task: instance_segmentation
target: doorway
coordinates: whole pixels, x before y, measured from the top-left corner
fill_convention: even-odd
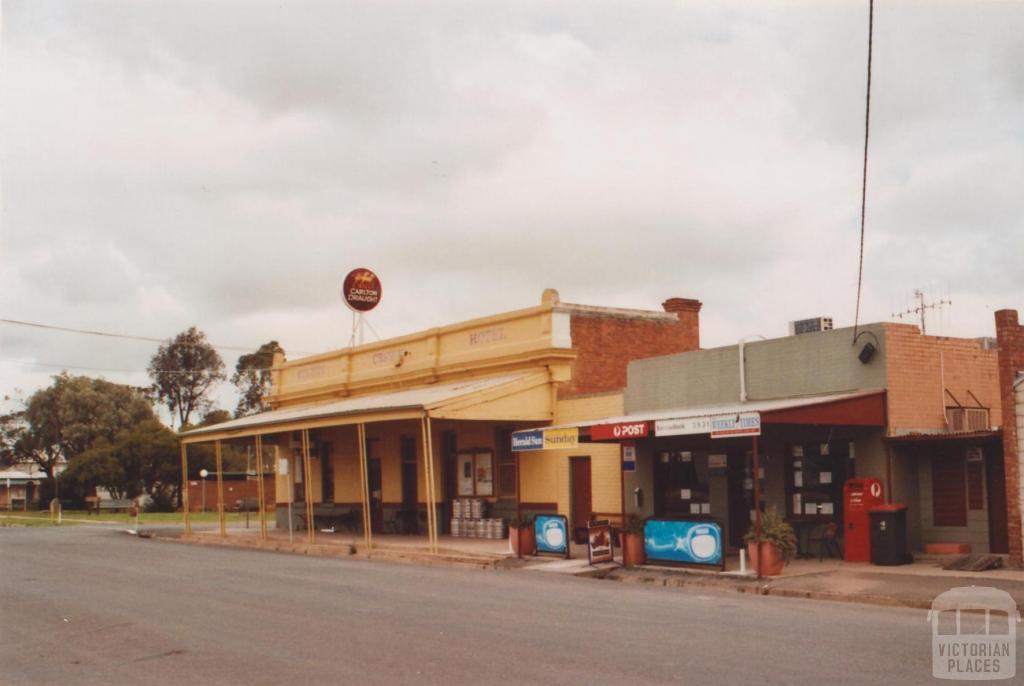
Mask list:
[[[442,533],[450,535],[451,531],[451,520],[454,515],[453,501],[457,498],[457,437],[456,432],[451,430],[442,432],[441,442],[442,448],[442,515],[441,529]]]
[[[400,534],[418,534],[417,464],[416,459],[416,439],[412,436],[401,436],[400,441],[401,475],[401,489]]]
[[[1008,554],[1008,522],[1005,480],[1005,468],[1003,455],[1001,450],[985,450],[986,476],[986,489],[988,493],[989,541],[989,552],[995,554]]]
[[[367,462],[367,466],[370,512],[371,530],[374,533],[380,533],[383,525],[382,490],[381,462],[379,458],[368,458]]]
[[[576,543],[587,543],[587,527],[593,511],[592,502],[591,460],[589,456],[570,457],[571,520],[570,524],[574,533],[574,539]]]

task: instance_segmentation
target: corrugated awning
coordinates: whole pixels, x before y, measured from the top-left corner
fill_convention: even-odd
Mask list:
[[[782,419],[779,423],[793,423],[782,413],[792,410],[843,403],[868,398],[884,398],[885,391],[881,388],[847,393],[752,401],[687,407],[632,413],[628,415],[602,418],[554,426],[549,429],[572,428],[584,428],[602,425],[625,424],[637,422],[647,422],[677,419],[691,419],[742,414],[755,412],[760,413],[765,423],[771,423],[775,417]],[[856,424],[864,423],[855,416],[849,419]]]
[[[416,418],[427,416],[438,418],[540,421],[550,420],[552,416],[551,395],[547,387],[551,380],[546,372],[531,372],[437,384],[410,389],[350,398],[292,408],[274,410],[180,433],[183,443],[193,443],[320,427]]]

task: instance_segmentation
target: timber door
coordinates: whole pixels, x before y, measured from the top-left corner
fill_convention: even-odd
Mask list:
[[[591,475],[591,462],[590,457],[570,457],[571,519],[570,525],[573,529],[575,539],[577,543],[586,543],[586,528],[590,520],[593,509],[592,504]]]
[[[402,534],[418,534],[417,466],[416,457],[416,438],[409,436],[403,436],[400,440],[401,474],[401,485],[402,501],[400,517]]]
[[[984,459],[987,467],[986,489],[988,493],[989,539],[990,554],[1008,554],[1008,520],[1005,481],[1005,469],[1002,451],[986,450]]]

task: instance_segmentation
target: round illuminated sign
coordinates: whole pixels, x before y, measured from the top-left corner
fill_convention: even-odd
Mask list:
[[[358,268],[348,273],[343,282],[342,295],[343,299],[349,308],[358,312],[365,312],[374,309],[380,301],[382,296],[382,287],[379,279],[375,273],[368,269]]]

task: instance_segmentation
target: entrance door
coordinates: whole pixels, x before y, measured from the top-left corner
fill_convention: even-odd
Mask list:
[[[417,464],[416,459],[416,441],[414,437],[408,436],[402,436],[400,442],[401,470],[401,483],[402,503],[400,516],[401,520],[401,534],[418,534]]]
[[[379,458],[368,458],[367,465],[369,494],[371,527],[372,533],[380,533],[382,529],[383,518],[382,501],[382,487],[381,462]]]
[[[743,544],[742,538],[747,532],[750,526],[750,512],[753,508],[753,502],[752,479],[752,459],[745,451],[729,451],[727,459],[727,484],[729,504],[729,525],[728,540],[730,546],[742,548]],[[750,484],[750,489],[746,488]]]
[[[591,462],[590,457],[571,457],[570,461],[571,505],[571,522],[577,543],[586,543],[586,528],[589,522],[592,512],[591,469]],[[582,528],[583,541],[580,540],[580,532]]]
[[[1008,521],[1005,482],[1005,469],[1002,451],[986,451],[985,461],[987,468],[986,490],[988,491],[989,543],[991,554],[1008,554]]]

